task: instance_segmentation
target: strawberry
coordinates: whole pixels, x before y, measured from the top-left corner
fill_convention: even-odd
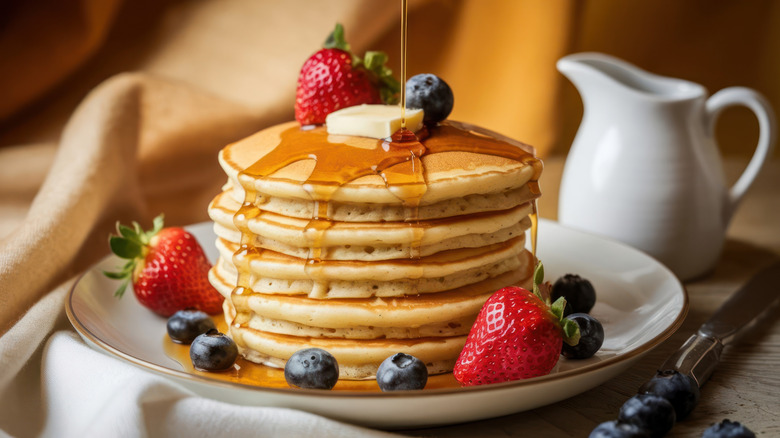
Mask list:
[[[494,293],[483,306],[469,334],[465,345],[455,364],[454,376],[464,386],[480,385],[529,378],[548,374],[556,364],[561,353],[562,341],[576,346],[579,336],[579,328],[575,322],[561,318],[566,302],[562,297],[550,307],[548,299],[542,299],[542,290],[539,286],[543,277],[543,269],[539,263],[534,276],[534,292],[515,286],[506,287]]]
[[[390,69],[386,65],[387,55],[381,52],[368,51],[362,60],[351,53],[350,48],[344,39],[344,32],[341,24],[337,24],[334,30],[325,41],[323,48],[306,60],[301,69],[297,85],[295,108],[295,119],[302,125],[323,124],[328,114],[339,109],[361,104],[395,103],[400,89],[398,81],[393,77]]]
[[[129,261],[117,272],[103,272],[109,278],[123,280],[114,295],[121,298],[131,280],[137,298],[141,304],[161,316],[168,317],[180,309],[193,308],[211,314],[220,313],[223,298],[208,281],[208,272],[211,266],[197,240],[186,230],[176,227],[163,228],[163,215],[154,218],[154,225],[152,231],[143,231],[137,222],[133,222],[133,228],[117,224],[118,235],[109,236],[109,245],[114,254]]]

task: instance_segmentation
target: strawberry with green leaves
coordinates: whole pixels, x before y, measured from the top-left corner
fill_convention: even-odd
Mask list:
[[[516,380],[546,375],[554,368],[560,356],[562,343],[576,345],[579,339],[579,328],[576,323],[562,317],[566,302],[562,297],[550,306],[549,297],[549,283],[540,286],[544,275],[543,268],[540,263],[535,270],[533,292],[517,286],[506,287],[494,293],[483,306],[469,334],[465,345],[455,364],[454,376],[464,386],[478,385]]]
[[[344,39],[344,31],[341,24],[337,24],[334,30],[325,41],[323,48],[306,60],[301,69],[296,90],[295,113],[296,120],[302,125],[324,124],[328,114],[339,109],[362,104],[396,103],[401,84],[392,76],[392,72],[385,64],[388,58],[383,52],[371,51],[366,52],[362,60],[350,52],[350,47]]]
[[[168,317],[179,310],[190,308],[200,310],[210,314],[215,314],[221,311],[223,298],[208,281],[208,272],[211,266],[204,253],[202,248],[192,234],[179,227],[163,228],[163,215],[154,219],[152,231],[143,231],[138,223],[134,222],[132,228],[117,223],[118,235],[109,236],[109,244],[112,252],[121,258],[128,260],[119,272],[103,272],[110,278],[123,281],[115,293],[118,298],[123,295],[128,285],[132,283],[138,302],[161,316]]]

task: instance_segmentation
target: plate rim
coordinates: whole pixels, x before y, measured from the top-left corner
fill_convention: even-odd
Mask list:
[[[653,349],[669,338],[679,329],[689,313],[689,295],[686,287],[666,266],[650,256],[622,242],[582,230],[567,227],[556,221],[540,218],[540,224],[547,223],[610,242],[646,257],[654,262],[680,285],[683,301],[681,309],[674,321],[660,333],[637,348],[623,354],[614,356],[582,367],[532,378],[491,384],[450,388],[436,388],[425,390],[412,390],[385,392],[373,392],[349,390],[329,391],[301,388],[283,388],[258,386],[237,382],[230,382],[177,370],[153,363],[124,352],[110,345],[93,333],[80,321],[73,308],[73,301],[76,290],[84,277],[98,265],[115,256],[109,255],[102,258],[81,273],[69,289],[65,308],[67,318],[76,331],[105,352],[125,360],[136,366],[150,370],[155,373],[191,381],[211,386],[249,391],[269,392],[291,396],[312,396],[330,398],[358,398],[380,399],[406,397],[442,396],[465,393],[476,393],[486,391],[496,391],[540,384],[550,381],[566,379],[595,372],[618,363],[628,361]],[[185,228],[211,223],[205,221],[188,225]]]

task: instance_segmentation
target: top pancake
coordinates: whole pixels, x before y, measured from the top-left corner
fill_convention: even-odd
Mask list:
[[[274,197],[312,201],[311,192],[321,190],[328,191],[328,202],[385,205],[401,205],[405,202],[391,191],[379,171],[343,182],[334,190],[333,185],[309,179],[316,166],[343,167],[348,170],[357,166],[371,166],[378,163],[354,163],[358,156],[383,147],[381,140],[352,136],[328,135],[323,126],[303,132],[295,121],[268,128],[224,148],[219,155],[220,163],[235,187],[248,187],[263,197]],[[541,170],[541,162],[535,158],[531,147],[486,130],[457,122],[444,122],[441,127],[432,129],[429,137],[421,141],[430,151],[421,156],[425,191],[418,201],[421,206],[472,195],[500,193],[515,190],[537,179]],[[316,159],[304,159],[287,163],[269,174],[261,176],[248,174],[238,175],[269,154],[285,156],[295,152],[296,145],[286,139],[282,147],[293,151],[275,151],[284,138],[293,138],[298,142],[320,142],[324,150],[332,154],[320,154]],[[388,167],[391,172],[411,172],[412,161],[403,161]],[[497,145],[504,153],[475,153]],[[435,153],[429,148],[437,144],[442,151]]]

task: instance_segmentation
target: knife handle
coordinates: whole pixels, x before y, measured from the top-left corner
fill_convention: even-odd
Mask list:
[[[668,370],[676,370],[681,373],[691,376],[700,388],[709,378],[719,362],[723,348],[723,344],[719,339],[706,335],[700,331],[692,336],[661,366],[661,371]]]

